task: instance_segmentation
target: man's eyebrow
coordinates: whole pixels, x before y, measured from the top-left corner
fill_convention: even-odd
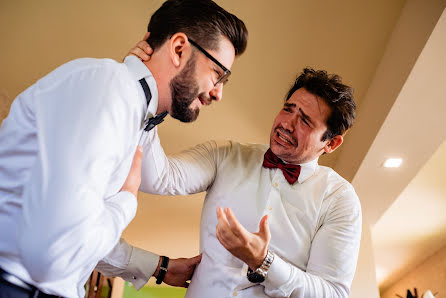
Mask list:
[[[294,109],[296,106],[296,104],[292,103],[285,103],[284,106],[289,108],[293,107]]]
[[[310,116],[309,116],[303,112],[303,111],[300,107],[299,110],[300,114],[301,112],[302,117],[313,125],[314,125],[313,121],[311,120]]]

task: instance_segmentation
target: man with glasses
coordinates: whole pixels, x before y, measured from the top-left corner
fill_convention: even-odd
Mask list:
[[[126,57],[123,64],[109,59],[78,59],[61,66],[27,89],[14,100],[8,117],[3,121],[0,131],[0,225],[4,228],[0,232],[0,297],[49,297],[53,296],[84,297],[84,285],[94,267],[108,275],[118,275],[140,287],[152,276],[173,286],[185,286],[200,258],[172,259],[151,254],[142,261],[134,262],[140,251],[129,247],[123,240],[118,243],[122,232],[135,215],[137,203],[136,196],[140,182],[141,150],[137,150],[138,143],[156,134],[156,127],[167,114],[183,122],[194,121],[198,116],[200,108],[222,98],[223,85],[229,75],[235,56],[243,54],[247,43],[247,31],[243,22],[210,0],[167,0],[152,16],[148,26],[151,35],[148,39],[154,49],[151,61],[143,62],[134,56]]]

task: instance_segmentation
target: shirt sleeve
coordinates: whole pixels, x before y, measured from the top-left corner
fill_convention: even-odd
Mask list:
[[[152,253],[130,245],[123,239],[121,237],[120,241],[106,257],[100,261],[95,268],[106,276],[117,276],[127,281],[132,283],[137,290],[143,287],[154,273],[157,267],[159,260],[159,255]]]
[[[134,122],[133,110],[120,91],[121,87],[115,73],[110,76],[106,70],[99,69],[65,73],[59,69],[50,74],[25,91],[23,96],[33,100],[26,102],[35,113],[35,121],[38,137],[38,152],[23,194],[23,215],[19,224],[18,245],[23,264],[35,282],[57,281],[83,270],[91,270],[117,243],[123,230],[135,215],[137,205],[135,196],[129,192],[120,192],[106,198],[106,192],[110,178],[129,150],[130,138],[134,138],[130,123]]]
[[[350,293],[350,288],[356,268],[360,242],[362,225],[361,208],[357,196],[352,187],[337,194],[328,211],[322,225],[316,233],[311,246],[310,256],[305,272],[276,255],[264,283],[266,294],[272,297],[348,297]]]
[[[217,173],[218,162],[222,155],[225,147],[221,147],[214,141],[201,144],[177,154],[167,157],[162,147],[158,135],[154,129],[149,135],[144,146],[142,166],[141,183],[140,190],[147,193],[163,195],[185,195],[197,193],[207,190],[214,180]]]

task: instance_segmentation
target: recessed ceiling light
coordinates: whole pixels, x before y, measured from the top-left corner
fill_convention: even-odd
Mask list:
[[[384,163],[384,165],[383,166],[387,168],[397,168],[401,166],[402,162],[402,158],[388,158]]]

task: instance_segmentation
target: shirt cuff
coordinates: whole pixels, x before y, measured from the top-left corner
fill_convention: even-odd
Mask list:
[[[268,271],[267,277],[263,283],[266,289],[279,289],[281,286],[286,284],[290,280],[292,272],[292,269],[290,265],[274,253],[274,260],[271,265]]]
[[[132,253],[130,258],[129,263],[126,269],[126,273],[124,279],[132,283],[137,290],[143,287],[154,273],[158,265],[160,256],[156,254],[152,253],[136,247],[133,247]]]

